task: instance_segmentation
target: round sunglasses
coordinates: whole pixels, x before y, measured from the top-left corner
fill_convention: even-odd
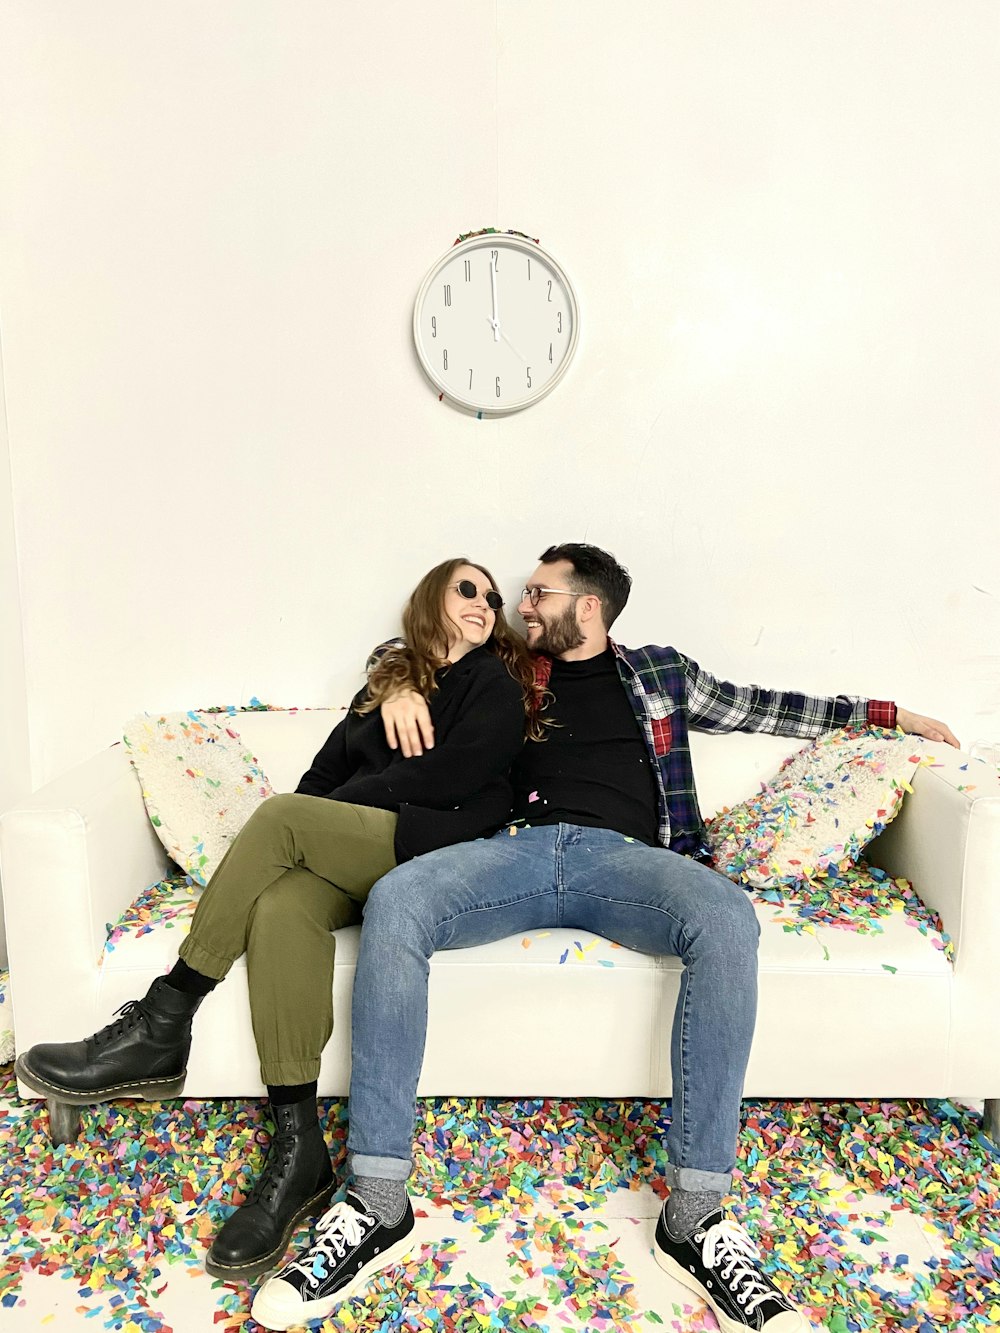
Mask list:
[[[475,600],[479,595],[479,591],[473,581],[466,579],[448,586],[457,590],[460,596],[467,600]],[[499,611],[504,605],[503,599],[499,593],[491,589],[482,595],[488,608],[494,611]]]

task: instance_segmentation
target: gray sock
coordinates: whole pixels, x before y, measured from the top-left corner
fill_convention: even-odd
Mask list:
[[[371,1213],[384,1225],[390,1226],[400,1221],[405,1210],[407,1194],[405,1181],[376,1177],[355,1176],[354,1181],[348,1187],[349,1192],[356,1193]]]
[[[676,1240],[684,1240],[693,1235],[699,1224],[706,1216],[720,1208],[723,1195],[716,1191],[690,1191],[675,1187],[671,1190],[666,1209],[666,1227],[671,1236]]]

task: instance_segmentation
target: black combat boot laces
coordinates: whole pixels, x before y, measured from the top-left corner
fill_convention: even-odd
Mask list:
[[[278,1134],[272,1138],[267,1157],[261,1176],[251,1190],[246,1201],[247,1205],[258,1201],[266,1204],[274,1200],[292,1166],[294,1143],[294,1136]]]
[[[138,1026],[146,1017],[140,1000],[130,1000],[113,1012],[122,1016],[96,1033],[92,1039],[95,1046],[106,1044],[132,1030]]]

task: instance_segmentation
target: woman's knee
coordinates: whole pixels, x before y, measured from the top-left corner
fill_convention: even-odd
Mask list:
[[[290,905],[287,896],[283,899],[277,885],[273,884],[263,891],[257,898],[251,910],[248,922],[248,936],[266,940],[279,938],[288,926]]]
[[[254,811],[244,828],[262,831],[279,827],[285,828],[293,818],[297,803],[303,798],[294,794],[282,793],[273,795],[262,802]]]

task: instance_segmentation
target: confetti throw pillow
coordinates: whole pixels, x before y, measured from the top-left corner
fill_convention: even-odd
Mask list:
[[[863,848],[895,817],[914,771],[924,762],[921,739],[874,727],[861,730],[841,729],[816,739],[795,755],[788,758],[774,778],[762,784],[760,793],[732,809],[724,809],[707,824],[708,838],[716,867],[728,876],[759,888],[791,884],[848,869],[858,858]]]
[[[172,859],[199,884],[206,885],[231,843],[260,803],[272,794],[271,784],[233,726],[209,714],[194,711],[156,716],[141,714],[128,724],[123,738],[141,785],[144,802],[155,831]]]

